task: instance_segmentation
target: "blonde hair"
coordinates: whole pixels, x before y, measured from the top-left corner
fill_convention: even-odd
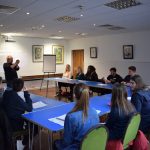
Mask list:
[[[70,113],[80,111],[84,112],[82,113],[83,121],[88,117],[88,113],[89,101],[89,91],[87,87],[88,86],[83,85],[85,84],[79,83],[81,84],[77,84],[74,89],[74,93],[77,100],[77,101],[74,107]]]
[[[127,92],[125,86],[121,84],[117,83],[118,84],[115,84],[112,90],[111,106],[113,109],[113,107],[117,107],[119,111],[119,115],[121,115],[123,113],[127,115],[131,113],[132,112],[134,112],[134,107],[129,101],[128,103],[127,96]]]

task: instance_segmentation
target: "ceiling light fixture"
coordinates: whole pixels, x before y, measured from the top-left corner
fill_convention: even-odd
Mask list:
[[[108,3],[104,4],[104,5],[112,8],[117,9],[119,10],[124,9],[135,6],[142,4],[143,3],[136,1],[138,0],[118,0]]]
[[[64,37],[58,36],[52,36],[48,38],[55,39],[64,39]]]
[[[29,12],[25,13],[28,15],[31,13]]]

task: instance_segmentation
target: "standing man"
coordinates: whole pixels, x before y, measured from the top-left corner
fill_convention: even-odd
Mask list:
[[[8,87],[12,87],[12,84],[13,80],[18,78],[17,71],[19,70],[19,66],[18,65],[20,62],[21,61],[17,59],[15,63],[13,63],[13,57],[9,55],[8,57],[7,55],[7,62],[3,64],[4,71],[5,75],[6,82]]]

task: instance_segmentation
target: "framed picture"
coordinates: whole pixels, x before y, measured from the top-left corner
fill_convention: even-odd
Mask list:
[[[56,45],[52,45],[52,52],[55,56],[56,54],[56,64],[63,64],[64,62],[64,46]]]
[[[90,58],[97,58],[97,47],[90,47]]]
[[[133,45],[123,45],[123,58],[126,59],[133,59]]]
[[[42,62],[43,60],[44,46],[42,45],[32,45],[32,56],[33,62]]]

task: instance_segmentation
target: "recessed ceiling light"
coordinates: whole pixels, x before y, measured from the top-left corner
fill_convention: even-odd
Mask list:
[[[79,35],[81,33],[76,33],[74,34]]]
[[[46,25],[41,25],[42,28],[46,27],[44,26]]]
[[[63,31],[60,30],[57,32],[61,33]]]
[[[83,14],[79,15],[82,17],[83,17]]]
[[[81,33],[80,35],[84,36],[88,34],[86,33]]]
[[[31,13],[29,12],[25,13],[28,15]]]
[[[3,27],[5,25],[1,24],[0,23],[0,27]]]
[[[93,24],[93,26],[96,26],[96,24]]]

